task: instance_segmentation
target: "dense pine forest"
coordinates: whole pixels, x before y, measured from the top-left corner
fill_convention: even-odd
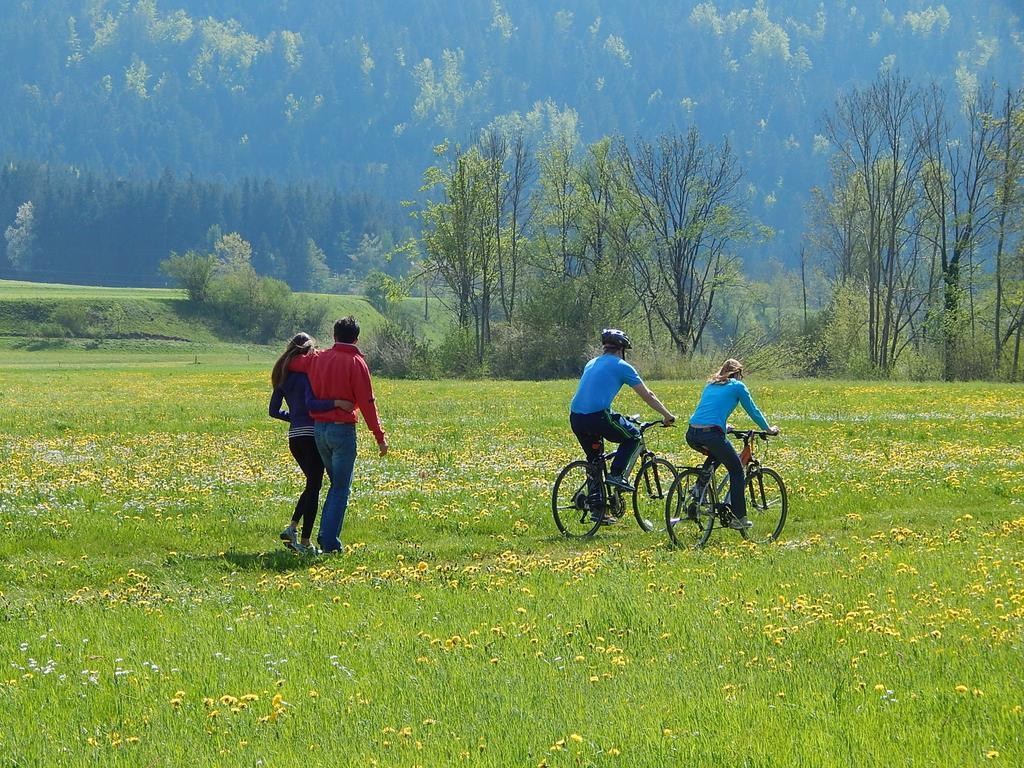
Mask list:
[[[573,2],[334,2],[294,0],[255,4],[233,0],[54,0],[8,4],[0,10],[1,83],[0,221],[7,249],[0,276],[118,285],[166,285],[161,263],[175,253],[212,252],[220,237],[236,231],[251,247],[251,268],[300,289],[355,291],[369,287],[396,295],[423,287],[444,297],[465,340],[451,342],[484,367],[499,367],[493,349],[545,321],[539,308],[547,301],[579,309],[567,327],[582,328],[623,317],[645,328],[648,345],[690,355],[708,348],[763,349],[786,338],[804,370],[892,373],[910,368],[948,377],[1020,371],[1020,210],[1017,126],[1024,69],[1024,30],[1014,2],[767,3]],[[670,199],[688,189],[716,203],[703,214],[671,210]],[[686,187],[654,189],[662,171],[700,183]],[[529,371],[505,359],[512,373],[557,374],[554,362]],[[463,215],[470,238],[452,240],[451,223]],[[712,191],[708,174],[718,163],[720,184]]]

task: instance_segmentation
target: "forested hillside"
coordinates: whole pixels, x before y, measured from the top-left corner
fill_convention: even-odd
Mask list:
[[[574,122],[584,142],[619,133],[628,138],[696,125],[711,141],[727,135],[741,160],[752,214],[775,229],[777,236],[758,250],[793,264],[810,188],[827,177],[821,119],[841,91],[893,66],[917,82],[933,77],[951,94],[977,81],[1014,85],[1022,79],[1022,29],[1015,2],[892,2],[884,4],[732,1],[694,4],[657,0],[637,4],[620,0],[567,0],[556,4],[510,0],[433,0],[429,2],[304,0],[253,3],[242,0],[27,0],[0,7],[0,62],[6,75],[0,82],[0,151],[8,162],[43,161],[55,168],[67,163],[107,178],[156,179],[166,171],[229,183],[248,177],[307,182],[376,194],[391,202],[413,196],[434,145],[446,137],[463,140],[494,121],[519,123],[538,133],[553,122]],[[0,223],[10,224],[21,201],[5,198]],[[345,259],[337,243],[318,243],[338,265]]]

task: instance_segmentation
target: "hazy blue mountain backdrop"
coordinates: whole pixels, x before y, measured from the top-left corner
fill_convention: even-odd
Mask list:
[[[446,138],[466,142],[494,121],[515,122],[536,133],[571,120],[584,143],[617,133],[627,139],[696,125],[708,142],[728,136],[742,166],[750,213],[775,231],[775,238],[745,248],[746,266],[755,273],[764,256],[794,265],[811,187],[828,183],[821,119],[842,91],[893,67],[922,86],[933,77],[952,98],[975,82],[1020,85],[1024,52],[1019,3],[1010,1],[760,2],[682,3],[670,0],[525,2],[516,0],[275,0],[13,0],[0,4],[0,153],[6,165],[0,185],[0,230],[13,222],[20,205],[34,198],[36,218],[53,221],[49,250],[38,243],[35,277],[90,282],[159,284],[158,262],[170,251],[205,246],[210,225],[241,232],[254,246],[255,258],[267,271],[281,254],[303,251],[312,237],[334,271],[346,271],[365,234],[395,243],[411,225],[397,203],[415,196],[434,146]],[[129,245],[134,252],[111,256],[110,240]],[[193,213],[180,227],[168,212],[179,208]],[[163,227],[145,225],[147,205],[155,218]]]

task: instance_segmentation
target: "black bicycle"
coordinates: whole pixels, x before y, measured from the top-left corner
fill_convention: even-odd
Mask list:
[[[716,484],[714,480],[715,467],[706,461],[704,466],[681,468],[668,493],[665,508],[666,529],[674,546],[700,548],[707,543],[715,527],[727,527],[732,515],[728,505],[718,500],[726,497],[729,479],[727,474]],[[751,430],[737,430],[729,428],[726,434],[743,439],[743,448],[739,456],[745,469],[745,483],[747,515],[753,524],[752,528],[739,530],[743,537],[756,543],[767,543],[777,540],[785,524],[788,506],[787,490],[779,473],[763,465],[754,455],[755,438],[765,442],[774,435],[767,432]]]
[[[661,420],[641,423],[638,417],[625,417],[638,426],[641,434],[641,451],[638,459],[633,492],[626,491],[607,482],[608,466],[616,451],[603,452],[592,462],[577,460],[569,463],[561,470],[554,484],[552,494],[552,511],[555,523],[563,535],[576,538],[591,537],[603,525],[620,520],[626,513],[627,496],[631,496],[633,513],[641,529],[648,532],[656,530],[663,517],[666,494],[676,477],[677,471],[674,465],[666,459],[658,456],[647,447],[644,435],[649,428],[664,424]],[[594,493],[588,480],[592,476]]]

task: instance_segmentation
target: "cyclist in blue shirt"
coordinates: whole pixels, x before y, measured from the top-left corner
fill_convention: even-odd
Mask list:
[[[628,385],[652,408],[662,415],[665,426],[672,424],[676,418],[645,385],[635,368],[625,361],[625,352],[632,347],[628,336],[619,329],[603,329],[601,336],[603,354],[590,360],[586,365],[570,405],[570,425],[588,460],[592,462],[603,452],[603,438],[620,444],[605,480],[611,484],[628,491],[635,490],[627,479],[639,451],[641,440],[639,429],[621,415],[610,410],[612,402],[624,383]],[[606,518],[602,510],[593,510],[595,522],[614,522],[614,518]],[[592,486],[590,490],[593,497],[596,489]]]
[[[739,403],[760,428],[772,434],[778,434],[780,429],[770,425],[754,402],[746,385],[742,382],[743,366],[740,361],[732,358],[726,360],[719,370],[709,378],[694,413],[691,418],[685,440],[691,448],[707,455],[704,467],[724,464],[729,473],[730,484],[729,501],[732,517],[728,524],[732,528],[740,530],[752,527],[752,522],[746,517],[745,485],[744,470],[740,457],[726,435],[728,417]]]

